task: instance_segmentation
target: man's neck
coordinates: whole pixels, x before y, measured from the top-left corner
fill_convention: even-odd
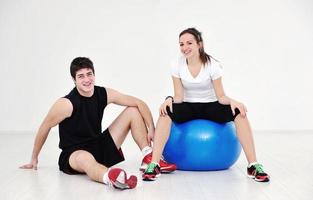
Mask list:
[[[94,92],[94,88],[90,91],[89,92],[85,92],[76,87],[77,90],[80,95],[86,97],[91,97],[92,96]]]

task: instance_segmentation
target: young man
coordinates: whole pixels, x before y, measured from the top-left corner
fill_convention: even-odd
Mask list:
[[[46,140],[51,128],[59,124],[59,135],[60,139],[59,146],[62,150],[59,159],[59,169],[67,174],[87,174],[92,180],[113,186],[114,188],[123,189],[131,189],[137,186],[137,177],[132,175],[129,178],[123,169],[110,167],[124,160],[121,148],[122,144],[130,129],[134,140],[143,153],[143,165],[146,160],[151,160],[151,143],[154,133],[154,125],[151,113],[147,105],[141,100],[137,98],[123,94],[115,90],[94,85],[95,80],[95,76],[93,64],[90,59],[83,57],[78,57],[73,60],[70,67],[71,75],[75,84],[74,89],[66,96],[57,100],[48,113],[41,125],[36,136],[30,163],[19,167],[25,169],[37,169],[39,153]],[[101,124],[105,107],[111,103],[127,107],[113,122],[106,130],[102,132]]]

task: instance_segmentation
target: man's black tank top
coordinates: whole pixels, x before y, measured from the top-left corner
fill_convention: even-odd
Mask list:
[[[70,100],[73,106],[73,110],[72,115],[68,118],[64,119],[59,125],[59,137],[60,139],[59,146],[62,150],[89,142],[99,137],[102,132],[102,126],[101,126],[103,115],[104,110],[107,104],[107,96],[106,89],[103,87],[95,86],[93,95],[90,97],[85,97],[80,95],[76,87],[67,95],[64,97]]]

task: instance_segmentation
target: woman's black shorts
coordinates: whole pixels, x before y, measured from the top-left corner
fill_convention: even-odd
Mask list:
[[[169,107],[167,107],[168,116],[169,115],[173,122],[180,123],[196,119],[205,119],[220,123],[224,123],[228,122],[233,121],[240,112],[236,107],[235,112],[234,116],[233,114],[230,105],[226,105],[220,104],[217,100],[216,102],[202,103],[193,103],[187,102],[177,103],[173,103],[173,112],[170,112]]]

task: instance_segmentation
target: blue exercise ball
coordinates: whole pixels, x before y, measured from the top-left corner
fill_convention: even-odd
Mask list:
[[[183,123],[172,123],[171,132],[163,153],[166,160],[170,163],[176,164],[178,169],[183,170],[197,170],[201,171],[214,170],[222,170],[227,169],[235,163],[239,157],[241,152],[241,146],[237,138],[234,122],[223,123],[221,124],[206,120],[197,119]]]

